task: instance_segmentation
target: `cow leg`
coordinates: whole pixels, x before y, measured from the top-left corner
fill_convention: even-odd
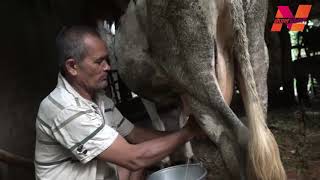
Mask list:
[[[240,147],[236,140],[234,136],[227,127],[223,121],[220,115],[215,111],[214,111],[194,98],[190,97],[189,100],[191,108],[193,114],[196,118],[201,128],[205,131],[208,136],[218,147],[225,165],[230,173],[232,179],[239,179],[243,180],[246,179],[245,174],[246,174],[245,167],[245,155],[244,155],[246,151]]]
[[[151,120],[153,127],[157,130],[161,131],[165,131],[165,126],[163,122],[161,120],[159,115],[157,111],[156,105],[152,102],[143,98],[141,98],[142,101]]]
[[[141,98],[142,101],[151,120],[153,126],[156,130],[161,131],[166,131],[164,123],[162,122],[159,115],[157,111],[156,105],[152,102],[143,98]],[[162,166],[165,167],[171,164],[169,156],[166,156],[162,161]]]

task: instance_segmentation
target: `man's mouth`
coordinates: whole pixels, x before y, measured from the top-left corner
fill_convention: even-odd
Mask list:
[[[102,81],[107,80],[107,74],[103,76],[102,77],[101,79],[104,80]]]

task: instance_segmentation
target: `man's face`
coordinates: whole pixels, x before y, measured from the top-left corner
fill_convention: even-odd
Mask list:
[[[88,35],[84,37],[84,42],[86,46],[86,55],[83,60],[79,62],[79,66],[77,78],[81,85],[82,86],[86,89],[90,91],[95,91],[100,90],[104,88],[108,85],[107,78],[107,71],[110,70],[110,66],[107,61],[108,57],[107,50],[105,43],[100,39],[91,35]]]

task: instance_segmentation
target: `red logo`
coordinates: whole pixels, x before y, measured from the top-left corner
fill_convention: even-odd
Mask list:
[[[288,6],[278,6],[278,10],[276,15],[275,18],[273,25],[271,29],[272,32],[277,32],[281,31],[283,23],[284,24],[286,24],[289,31],[303,31],[305,26],[305,24],[309,15],[312,5],[299,5],[299,6],[294,17]]]

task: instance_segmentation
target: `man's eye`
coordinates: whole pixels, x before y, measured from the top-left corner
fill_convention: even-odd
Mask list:
[[[96,61],[97,64],[100,64],[105,60],[101,59]]]

